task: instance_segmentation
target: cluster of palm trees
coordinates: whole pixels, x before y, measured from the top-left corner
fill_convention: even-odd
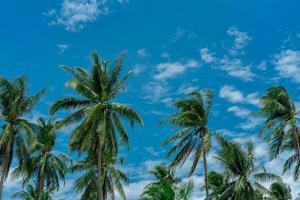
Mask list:
[[[142,118],[137,111],[127,105],[115,102],[116,96],[125,89],[125,84],[131,73],[122,76],[122,70],[124,55],[118,56],[112,64],[101,59],[95,52],[92,56],[92,66],[90,71],[80,68],[61,67],[73,76],[65,85],[76,92],[75,96],[65,97],[53,103],[50,109],[49,119],[41,118],[34,122],[26,117],[47,90],[43,90],[34,96],[29,95],[24,76],[10,80],[0,77],[0,124],[2,128],[0,138],[0,200],[1,200],[6,178],[10,173],[15,177],[22,178],[23,190],[14,194],[10,198],[19,198],[29,200],[51,200],[54,192],[58,190],[67,173],[76,173],[80,176],[75,180],[74,187],[82,200],[96,200],[115,199],[116,191],[123,200],[127,198],[122,184],[128,183],[128,177],[119,167],[124,164],[124,158],[120,157],[119,149],[123,147],[129,148],[129,139],[126,127],[128,123],[132,128],[137,124],[143,126]],[[176,112],[163,121],[176,127],[178,131],[165,141],[164,145],[171,146],[166,156],[170,159],[170,164],[166,166],[157,166],[150,173],[155,177],[155,181],[146,186],[140,200],[186,200],[191,198],[192,194],[196,189],[192,181],[183,181],[175,176],[175,168],[182,165],[192,156],[189,176],[194,174],[199,163],[203,163],[204,188],[198,188],[205,191],[205,199],[218,200],[288,200],[292,198],[290,189],[279,176],[268,172],[255,160],[254,147],[253,143],[240,144],[226,139],[217,133],[212,132],[208,126],[209,114],[212,106],[213,94],[211,90],[207,89],[199,91],[195,90],[188,97],[176,101],[174,105]],[[268,90],[266,95],[261,98],[261,109],[256,114],[265,119],[264,125],[261,129],[260,134],[270,146],[270,158],[274,159],[284,152],[293,152],[283,165],[283,173],[294,168],[294,179],[297,180],[300,174],[300,130],[297,123],[297,110],[287,91],[282,87],[273,87]],[[72,124],[76,126],[71,133],[69,141],[69,151],[78,154],[78,160],[73,160],[67,155],[55,149],[57,133],[63,128]],[[220,171],[208,171],[208,155],[212,146],[213,137],[218,142],[219,150],[215,157],[222,167]],[[63,118],[54,117],[58,111],[69,111],[67,115]],[[262,182],[272,182],[270,187],[265,187]],[[16,167],[12,167],[12,161],[17,162]]]

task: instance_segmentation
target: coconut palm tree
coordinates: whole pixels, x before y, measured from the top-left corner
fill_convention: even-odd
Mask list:
[[[123,62],[123,56],[119,56],[110,70],[108,62],[100,59],[95,52],[92,56],[93,65],[91,73],[88,73],[85,69],[81,68],[72,69],[66,66],[63,66],[64,69],[73,75],[73,78],[67,82],[67,86],[75,90],[82,97],[69,97],[59,100],[52,106],[51,111],[53,114],[59,110],[65,110],[76,109],[72,114],[64,119],[64,124],[69,124],[75,121],[81,120],[80,123],[71,134],[70,145],[70,151],[87,152],[97,152],[97,159],[98,179],[97,184],[99,196],[99,200],[103,200],[103,195],[102,188],[104,183],[102,169],[103,169],[102,158],[103,150],[104,146],[108,147],[112,153],[112,155],[117,155],[119,143],[128,145],[128,134],[122,122],[122,119],[126,120],[133,127],[135,123],[143,124],[140,116],[135,110],[124,104],[113,102],[115,98],[124,88],[130,73],[126,74],[124,78],[120,78]]]
[[[38,200],[39,198],[39,191],[38,187],[28,184],[27,186],[26,184],[26,190],[15,193],[12,197],[14,199],[16,198],[24,200]],[[48,191],[44,191],[42,195],[42,196],[41,200],[51,200],[50,192]]]
[[[179,187],[175,187],[175,199],[178,200],[189,200],[191,197],[191,195],[195,187],[195,185],[193,181],[189,181],[187,182],[181,183]]]
[[[180,179],[175,177],[175,172],[173,168],[161,166],[160,165],[155,167],[153,171],[150,171],[150,174],[155,177],[155,181],[146,186],[144,191],[141,196],[141,200],[185,200],[189,199],[195,187],[193,182],[192,181],[184,182],[180,183]]]
[[[265,197],[265,200],[292,200],[291,190],[289,186],[284,183],[280,181],[278,181],[273,183],[272,183],[267,194],[267,197]]]
[[[67,155],[60,152],[53,150],[56,142],[56,134],[61,126],[61,122],[59,121],[46,120],[42,118],[38,118],[35,138],[34,142],[30,146],[31,158],[33,165],[29,166],[20,166],[14,171],[14,175],[18,176],[23,175],[24,179],[23,183],[26,184],[34,175],[37,180],[38,196],[38,200],[42,200],[43,196],[43,192],[46,186],[47,191],[58,190],[60,185],[60,180],[64,181],[67,168],[68,164],[70,160]]]
[[[289,167],[297,161],[297,165],[295,168],[295,178],[297,179],[300,173],[300,145],[299,141],[300,135],[299,128],[297,125],[297,115],[298,113],[293,102],[285,88],[280,86],[276,86],[278,87],[273,87],[268,90],[266,95],[262,97],[260,101],[262,105],[262,107],[259,113],[262,116],[266,118],[264,125],[260,132],[261,134],[265,134],[265,138],[270,144],[270,154],[272,159],[277,157],[281,152],[287,150],[285,147],[287,142],[291,142],[290,143],[296,155],[291,158]]]
[[[216,157],[222,165],[224,170],[223,169],[222,175],[218,174],[212,179],[216,179],[217,184],[213,184],[214,188],[210,196],[214,199],[221,200],[221,199],[232,200],[252,200],[261,199],[263,193],[268,190],[259,182],[274,180],[282,180],[276,175],[271,173],[267,173],[262,167],[255,165],[254,148],[253,144],[249,142],[246,145],[246,150],[243,150],[239,144],[233,142],[227,141],[221,136],[216,136],[217,140],[220,144],[221,148]]]
[[[187,99],[177,100],[175,103],[175,107],[179,110],[166,120],[180,129],[179,131],[167,139],[164,143],[166,145],[171,143],[175,143],[167,154],[167,158],[175,154],[175,156],[170,165],[170,166],[183,165],[186,160],[192,152],[194,152],[193,163],[190,171],[190,175],[192,175],[199,161],[200,157],[204,158],[203,159],[204,167],[205,183],[206,193],[206,199],[209,195],[208,183],[207,170],[207,155],[209,150],[211,146],[211,135],[210,131],[207,127],[208,120],[209,114],[212,104],[212,98],[213,96],[210,90],[207,89],[202,91],[195,91],[191,93]]]
[[[30,165],[29,160],[30,155],[28,151],[27,142],[32,141],[34,136],[32,129],[35,126],[25,118],[24,115],[29,113],[40,98],[44,94],[45,90],[42,91],[33,96],[29,95],[26,87],[25,78],[21,77],[14,79],[10,81],[0,76],[0,118],[2,126],[2,132],[0,136],[0,161],[1,165],[0,184],[0,200],[1,200],[2,196],[3,186],[5,180],[9,172],[12,160],[15,153],[20,165],[27,164],[25,165]]]
[[[79,199],[83,200],[98,199],[97,184],[98,175],[97,172],[97,159],[93,158],[88,158],[84,160],[74,164],[70,169],[71,173],[72,172],[84,171],[84,174],[79,177],[75,182],[75,187],[77,192],[82,192],[81,198]],[[115,190],[117,191],[122,199],[126,200],[126,196],[122,185],[128,183],[128,177],[119,169],[115,165],[122,165],[125,159],[118,158],[114,158],[108,155],[103,158],[103,161],[105,170],[104,174],[103,192],[104,199],[108,199],[109,196],[113,200],[115,199]]]
[[[145,190],[141,196],[141,200],[159,200],[163,199],[168,200],[175,200],[175,192],[173,187],[176,183],[180,181],[179,179],[175,177],[175,171],[171,168],[169,168],[162,166],[159,165],[155,167],[153,171],[150,171],[150,174],[154,176],[156,181],[150,184],[145,187]]]
[[[141,200],[175,200],[175,193],[173,187],[173,185],[165,180],[161,181],[161,182],[148,185],[143,193],[141,197]]]

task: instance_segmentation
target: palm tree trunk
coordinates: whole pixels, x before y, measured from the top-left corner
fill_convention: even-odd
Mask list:
[[[3,188],[4,186],[4,182],[8,173],[10,167],[9,164],[10,160],[12,156],[13,146],[13,142],[10,138],[9,141],[7,145],[6,146],[5,154],[4,156],[3,163],[1,168],[0,183],[0,200],[2,199]]]
[[[6,156],[7,158],[6,154],[5,156],[2,167],[1,171],[0,182],[0,200],[2,199],[3,185],[4,185],[5,175],[6,177],[5,173],[7,170],[7,163],[6,159],[7,161]]]
[[[99,143],[98,148],[98,156],[97,154],[98,158],[97,160],[98,180],[98,193],[99,195],[98,200],[104,200],[103,195],[103,189],[102,191],[103,187],[102,166],[102,147]]]
[[[205,188],[206,196],[206,200],[208,200],[209,196],[208,181],[208,169],[206,156],[206,152],[204,152],[203,158],[204,164],[204,168],[205,182]]]
[[[298,129],[296,125],[294,123],[293,128],[292,132],[293,130],[292,136],[293,134],[293,139],[296,150],[296,154],[298,155],[298,160],[300,163],[300,150],[299,137],[297,129]]]
[[[38,179],[38,200],[42,200],[43,192],[44,182],[43,178],[41,174],[41,172],[39,172]]]

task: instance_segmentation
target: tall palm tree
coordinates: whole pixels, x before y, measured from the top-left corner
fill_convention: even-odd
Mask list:
[[[262,107],[259,114],[266,118],[264,125],[260,132],[262,134],[266,134],[265,138],[270,144],[270,150],[271,158],[277,157],[282,151],[286,150],[285,147],[287,142],[291,143],[295,153],[291,161],[291,165],[297,161],[297,165],[295,169],[296,179],[300,173],[300,145],[299,141],[300,137],[300,130],[297,124],[297,115],[298,113],[293,102],[285,88],[280,86],[276,87],[272,87],[268,90],[266,95],[261,98]]]
[[[221,199],[232,200],[237,200],[241,199],[246,200],[254,200],[262,198],[262,193],[268,190],[259,182],[274,180],[282,180],[276,175],[271,173],[267,173],[262,167],[255,165],[254,148],[253,144],[249,142],[246,145],[246,150],[243,150],[239,144],[233,142],[227,141],[221,136],[216,136],[217,139],[221,147],[221,149],[218,153],[216,157],[222,165],[224,170],[219,178],[218,183],[211,194],[211,198],[221,200]],[[226,181],[224,184],[224,179]]]
[[[207,155],[211,145],[211,135],[210,131],[207,127],[208,120],[209,114],[212,104],[212,98],[213,96],[210,90],[207,89],[202,91],[196,91],[196,90],[189,95],[189,98],[176,101],[175,106],[179,110],[166,120],[181,129],[176,133],[172,136],[167,139],[164,143],[166,145],[171,143],[175,143],[172,147],[167,154],[167,158],[174,154],[176,155],[171,163],[171,167],[180,164],[182,166],[190,154],[194,151],[193,163],[190,171],[190,175],[192,175],[199,161],[200,157],[204,158],[203,159],[204,167],[206,199],[209,195],[208,182],[207,171],[208,173],[207,159]]]
[[[110,70],[109,67],[108,62],[100,59],[95,52],[92,56],[93,65],[91,73],[88,73],[85,69],[78,67],[76,69],[72,69],[66,66],[63,66],[64,69],[73,75],[73,78],[67,82],[67,86],[75,90],[82,98],[69,97],[59,100],[52,106],[51,111],[53,114],[59,110],[65,110],[76,109],[74,113],[64,119],[64,124],[69,124],[77,120],[81,120],[80,124],[75,129],[71,134],[70,145],[70,151],[87,152],[96,152],[97,158],[98,179],[97,184],[99,196],[99,200],[103,200],[103,194],[102,190],[103,186],[103,171],[102,156],[104,146],[108,147],[112,153],[112,155],[116,155],[118,151],[119,141],[124,144],[128,145],[128,135],[121,119],[128,121],[133,128],[135,123],[143,124],[140,116],[135,110],[124,104],[113,102],[115,98],[124,88],[130,73],[121,78],[120,79],[123,62],[123,56],[119,56]]]
[[[179,179],[175,177],[175,171],[171,168],[169,168],[162,166],[159,165],[155,167],[153,171],[150,171],[150,175],[151,174],[155,177],[155,181],[145,187],[145,190],[141,196],[141,200],[162,200],[160,199],[169,200],[175,200],[175,196],[174,185],[175,184],[180,181]]]
[[[289,186],[284,183],[280,181],[279,181],[272,183],[270,187],[268,193],[266,198],[265,196],[265,200],[292,200],[291,190]]]
[[[2,126],[2,132],[0,136],[0,161],[1,165],[0,184],[0,200],[1,200],[2,196],[3,186],[5,180],[9,172],[12,160],[15,152],[20,165],[26,164],[30,166],[29,159],[30,156],[28,151],[27,142],[33,140],[33,133],[32,128],[35,126],[27,120],[24,115],[30,112],[39,99],[44,94],[45,90],[42,91],[33,96],[29,95],[26,87],[25,78],[21,77],[14,79],[11,81],[7,80],[4,78],[0,77],[0,118]]]
[[[34,176],[37,178],[38,200],[42,200],[43,196],[43,192],[45,189],[45,186],[48,191],[58,190],[60,185],[60,180],[64,181],[68,163],[71,161],[68,156],[60,152],[53,150],[56,143],[56,134],[61,126],[61,122],[59,121],[54,122],[51,120],[46,120],[42,118],[39,118],[34,142],[30,146],[31,158],[33,165],[29,166],[26,165],[20,166],[14,171],[14,175],[18,176],[23,175],[24,177],[24,185]]]
[[[84,160],[74,164],[70,169],[71,173],[72,172],[84,171],[84,174],[79,177],[75,182],[75,187],[77,192],[82,192],[81,198],[79,199],[83,200],[98,199],[99,195],[97,191],[97,159],[93,158],[88,158]],[[123,187],[123,183],[128,183],[128,177],[119,169],[114,164],[123,164],[124,160],[120,158],[114,158],[109,155],[103,158],[103,160],[105,171],[104,175],[103,194],[105,200],[109,197],[113,200],[115,199],[115,190],[117,190],[119,194],[122,199],[126,200],[126,196]]]
[[[26,186],[26,190],[15,193],[12,197],[14,199],[16,198],[24,200],[38,200],[39,198],[39,191],[38,187],[29,184],[27,185]],[[48,191],[44,191],[42,195],[42,196],[41,200],[51,200],[50,192]]]

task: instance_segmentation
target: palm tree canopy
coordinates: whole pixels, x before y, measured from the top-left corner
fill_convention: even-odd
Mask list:
[[[266,95],[262,97],[260,101],[262,105],[261,109],[258,114],[266,118],[264,125],[260,132],[261,134],[266,133],[266,140],[270,142],[270,150],[271,158],[275,158],[282,150],[282,147],[287,139],[291,136],[293,126],[296,126],[296,118],[297,112],[295,106],[284,87],[279,86],[277,87],[273,87],[269,89]]]
[[[261,98],[262,107],[259,113],[262,117],[263,115],[266,119],[264,125],[260,132],[261,134],[266,133],[265,139],[270,143],[270,155],[272,159],[277,157],[281,153],[284,151],[293,151],[296,153],[290,157],[285,163],[283,172],[285,172],[291,168],[295,163],[294,175],[294,179],[297,180],[300,174],[300,146],[299,142],[300,136],[300,130],[297,125],[297,111],[295,106],[287,91],[282,87],[279,86],[270,88],[265,96]]]
[[[50,191],[57,189],[59,189],[61,180],[64,181],[67,170],[67,166],[70,164],[71,160],[68,156],[60,152],[53,149],[55,145],[56,138],[56,134],[60,127],[60,121],[55,122],[51,120],[46,120],[42,118],[38,118],[37,125],[35,129],[35,139],[29,147],[31,154],[31,162],[35,164],[28,166],[21,165],[14,170],[14,175],[18,176],[22,175],[24,179],[23,182],[24,184],[28,182],[35,175],[41,181],[46,183],[46,188]]]
[[[266,200],[290,200],[292,199],[291,190],[289,186],[284,183],[280,181],[279,181],[272,183],[269,189],[268,196],[267,195]]]
[[[24,116],[26,114],[30,112],[41,97],[45,93],[45,89],[35,95],[30,96],[26,87],[25,77],[21,77],[14,79],[10,81],[0,76],[0,119],[3,123],[2,128],[2,132],[0,136],[0,161],[2,166],[4,164],[8,166],[3,167],[5,177],[7,176],[12,160],[14,152],[14,149],[20,165],[25,164],[30,166],[29,160],[30,154],[29,156],[28,148],[27,144],[32,142],[34,137],[33,128],[34,130],[35,125],[28,121]]]
[[[206,89],[201,92],[196,90],[190,94],[189,98],[176,101],[175,106],[178,110],[169,118],[165,121],[169,122],[177,127],[181,128],[179,131],[167,139],[164,143],[166,145],[171,143],[175,143],[167,153],[167,157],[176,154],[171,163],[171,166],[179,165],[183,165],[188,156],[194,151],[193,163],[191,167],[190,176],[194,171],[198,163],[201,156],[209,150],[210,146],[210,130],[206,127],[208,120],[210,110],[212,103],[212,98],[213,96],[210,90]]]
[[[194,192],[195,185],[193,181],[189,181],[187,182],[181,183],[179,187],[175,187],[175,194],[176,198],[174,199],[179,200],[189,200],[191,197],[193,190]]]
[[[21,191],[16,193],[13,195],[12,196],[13,199],[16,198],[24,200],[38,200],[38,189],[35,183],[35,186],[28,184],[26,187],[25,191]],[[42,200],[52,200],[51,196],[49,191],[44,191],[42,196]]]
[[[216,136],[221,148],[216,157],[221,163],[224,169],[223,173],[224,175],[222,179],[218,174],[217,182],[223,179],[226,180],[225,184],[216,184],[218,185],[211,194],[211,196],[217,199],[239,200],[238,199],[252,200],[256,199],[258,195],[259,191],[265,192],[267,189],[259,183],[261,182],[273,180],[282,180],[276,175],[271,173],[267,173],[262,167],[255,165],[254,148],[253,144],[250,142],[246,144],[246,148],[244,151],[239,144],[225,140],[222,136]]]
[[[92,56],[93,66],[90,74],[84,69],[79,67],[72,69],[66,66],[62,67],[74,77],[66,83],[66,86],[75,90],[82,98],[69,97],[61,99],[54,103],[51,109],[51,113],[55,113],[59,110],[64,110],[75,109],[75,112],[63,120],[62,124],[66,125],[81,119],[81,123],[76,127],[71,136],[70,147],[71,151],[93,151],[99,143],[94,141],[96,140],[103,144],[106,142],[110,144],[112,152],[117,152],[119,142],[116,133],[119,133],[120,142],[124,144],[128,145],[128,135],[121,119],[126,120],[132,126],[136,123],[143,124],[141,117],[135,110],[124,104],[113,102],[113,100],[124,88],[130,73],[121,78],[121,73],[124,55],[119,56],[110,70],[108,62],[101,60],[95,52]]]
[[[78,162],[69,168],[71,172],[83,171],[85,173],[75,181],[75,185],[76,191],[82,191],[81,200],[98,199],[97,184],[97,180],[98,176],[97,171],[97,159],[88,157],[86,159]],[[126,200],[126,197],[123,185],[128,183],[128,178],[122,170],[118,169],[115,165],[122,165],[124,161],[122,158],[113,158],[109,156],[105,156],[104,161],[103,168],[105,168],[103,189],[104,197],[106,198],[111,197],[113,200],[115,196],[115,191],[117,191],[122,199]]]

